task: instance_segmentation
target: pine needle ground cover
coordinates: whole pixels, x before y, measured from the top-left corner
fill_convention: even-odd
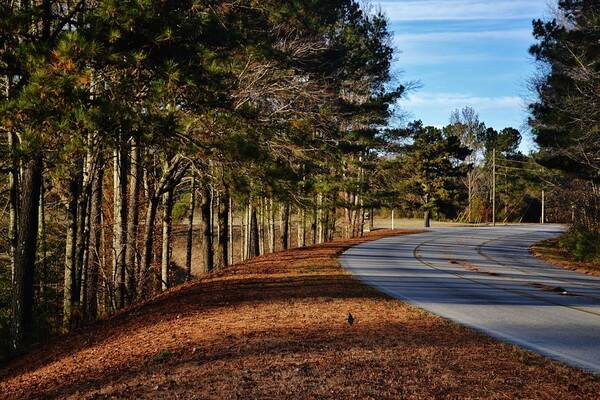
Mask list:
[[[31,353],[0,370],[0,398],[149,399],[350,399],[596,399],[600,390],[600,379],[466,329],[393,299],[359,283],[338,266],[337,256],[352,245],[386,236],[412,233],[405,231],[379,231],[360,239],[348,240],[267,255],[172,290],[145,304],[125,310],[112,318],[34,349]],[[348,313],[353,315],[352,325],[348,323]]]

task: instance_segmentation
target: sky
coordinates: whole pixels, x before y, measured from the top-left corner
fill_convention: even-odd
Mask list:
[[[527,118],[526,99],[532,96],[528,89],[528,80],[535,74],[535,65],[527,50],[535,42],[532,33],[532,20],[550,15],[552,0],[387,0],[371,2],[375,7],[379,6],[388,16],[394,36],[394,45],[398,52],[394,64],[394,70],[401,81],[418,81],[421,85],[400,102],[410,119],[421,119],[426,125],[443,126],[448,124],[450,115],[453,110],[467,106],[473,107],[486,125],[499,129],[511,126],[525,131]],[[531,150],[534,144],[525,136],[521,150]]]

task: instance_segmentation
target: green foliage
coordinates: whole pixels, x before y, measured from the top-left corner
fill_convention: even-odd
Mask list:
[[[462,146],[457,136],[444,134],[443,130],[433,127],[424,127],[421,121],[410,123],[405,132],[406,137],[410,140],[410,144],[406,146],[406,154],[400,157],[404,171],[403,175],[409,188],[407,197],[414,203],[422,209],[436,212],[444,203],[454,200],[458,193],[458,185],[457,178],[464,175],[468,170],[466,166],[460,163],[472,152],[467,148]]]
[[[545,165],[584,179],[600,179],[598,157],[600,153],[599,137],[600,131],[599,117],[600,73],[598,30],[600,26],[600,5],[597,1],[581,0],[560,0],[557,12],[559,18],[551,21],[534,20],[533,34],[539,42],[529,49],[540,65],[540,75],[533,83],[539,100],[530,106],[531,116],[530,123],[534,136],[544,155],[540,159]]]
[[[186,193],[176,199],[173,206],[172,215],[173,221],[180,221],[189,216],[189,204],[191,196],[190,193]]]
[[[581,225],[577,225],[572,227],[564,234],[560,237],[560,246],[564,249],[578,261],[600,261],[600,232],[591,230]]]
[[[171,356],[172,355],[170,351],[166,350],[162,350],[160,351],[152,357],[152,361],[156,362],[157,363],[163,363],[167,361]]]
[[[493,150],[495,149],[498,156],[503,156],[507,157],[516,154],[522,139],[522,135],[517,129],[511,128],[505,128],[499,132],[492,128],[487,128],[483,134],[483,140],[486,158],[490,158]]]

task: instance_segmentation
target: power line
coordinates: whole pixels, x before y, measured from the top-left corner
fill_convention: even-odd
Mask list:
[[[542,173],[545,171],[541,170],[537,170],[525,168],[514,167],[508,166],[499,165],[496,167],[502,168],[516,170],[521,171],[525,171],[538,173]]]
[[[501,161],[514,162],[524,164],[529,164],[532,162],[530,161],[524,161],[508,159],[504,159],[502,160],[498,160]]]

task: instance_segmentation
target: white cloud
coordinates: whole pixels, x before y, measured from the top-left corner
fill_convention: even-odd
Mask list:
[[[470,40],[533,40],[532,36],[531,29],[514,29],[511,30],[477,31],[470,31],[458,32],[454,31],[448,32],[434,32],[410,34],[395,34],[394,39],[397,46],[407,43],[428,43],[451,42],[464,42]]]
[[[453,110],[459,108],[470,106],[478,110],[490,110],[523,109],[524,105],[523,98],[516,96],[506,96],[492,97],[476,96],[468,94],[456,93],[415,93],[402,100],[400,104],[405,107],[410,108],[417,108],[421,109],[426,108],[440,108]]]
[[[402,67],[407,66],[432,65],[457,64],[457,63],[466,64],[464,63],[474,64],[484,62],[521,62],[527,58],[525,56],[521,57],[497,55],[481,52],[465,53],[453,52],[445,54],[435,54],[431,52],[409,49],[405,50],[398,46],[401,50],[397,57],[398,65]]]
[[[546,0],[428,0],[403,0],[393,1],[379,1],[381,7],[392,21],[418,21],[441,20],[471,20],[514,19],[529,19],[537,16],[542,17],[548,8]]]

